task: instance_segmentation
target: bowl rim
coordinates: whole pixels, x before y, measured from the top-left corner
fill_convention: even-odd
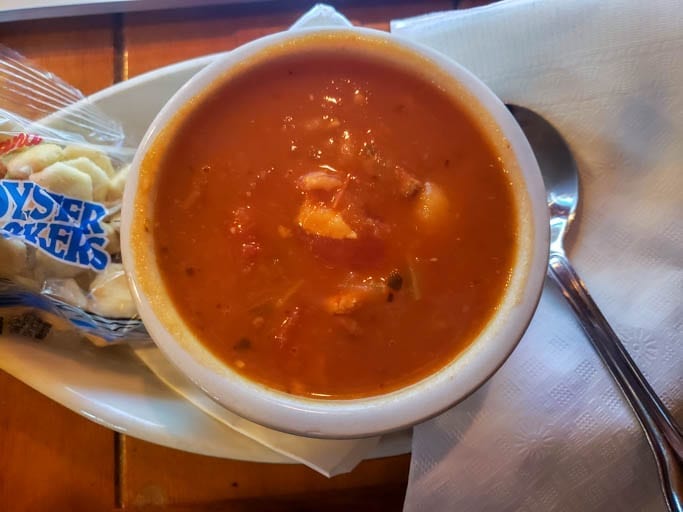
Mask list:
[[[122,205],[121,241],[123,263],[139,313],[153,340],[175,366],[218,403],[246,419],[277,430],[305,436],[336,439],[366,437],[403,429],[433,417],[461,401],[482,385],[504,362],[520,340],[532,318],[541,294],[548,254],[548,215],[542,178],[534,155],[521,129],[498,97],[480,80],[453,60],[430,48],[385,32],[361,27],[318,27],[280,32],[254,40],[219,58],[192,78],[165,104],[148,129],[131,165]],[[206,91],[230,69],[269,48],[309,36],[336,33],[352,34],[394,45],[430,61],[464,87],[491,119],[510,149],[508,157],[516,166],[514,179],[525,185],[526,196],[520,199],[532,240],[522,270],[513,274],[520,280],[515,297],[505,291],[504,311],[495,313],[494,318],[467,349],[439,370],[417,382],[384,395],[342,400],[314,399],[287,394],[246,378],[220,362],[203,347],[183,346],[159,317],[162,308],[173,310],[173,302],[158,289],[155,301],[140,277],[150,271],[149,261],[140,261],[140,245],[132,240],[139,227],[134,221],[140,214],[138,203],[140,170],[145,157],[157,138],[175,117],[180,107],[188,105],[197,95]],[[181,336],[194,338],[187,329]]]

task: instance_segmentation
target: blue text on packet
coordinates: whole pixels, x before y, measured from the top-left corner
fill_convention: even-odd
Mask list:
[[[5,237],[16,237],[58,259],[70,264],[99,271],[103,270],[110,262],[109,254],[104,250],[107,240],[102,223],[107,211],[103,205],[50,192],[32,181],[8,180],[0,180],[0,233]]]

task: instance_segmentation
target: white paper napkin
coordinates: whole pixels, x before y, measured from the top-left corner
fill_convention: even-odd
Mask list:
[[[393,22],[391,31],[443,51],[482,78],[504,101],[531,107],[549,119],[567,139],[580,166],[582,201],[570,256],[581,276],[646,377],[680,422],[683,418],[683,171],[683,9],[680,0],[639,1],[617,0],[511,0],[481,8],[432,15]],[[638,424],[558,292],[547,283],[539,309],[524,339],[500,371],[478,392],[445,414],[414,429],[413,458],[405,511],[664,511],[654,462]]]
[[[377,437],[353,440],[332,440],[307,438],[277,431],[260,425],[245,419],[229,411],[215,402],[174,366],[168,360],[161,351],[154,346],[137,347],[134,352],[155,374],[163,382],[188,400],[197,407],[225,425],[274,451],[329,477],[349,472],[376,447],[381,438]]]

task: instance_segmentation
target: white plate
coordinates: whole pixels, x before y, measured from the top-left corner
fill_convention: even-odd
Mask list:
[[[95,348],[87,343],[61,335],[43,344],[0,337],[0,367],[33,388],[81,415],[114,430],[151,442],[195,453],[249,461],[283,463],[291,460],[234,431],[200,410],[164,384],[126,347]],[[122,123],[130,145],[136,145],[144,134],[149,124],[168,98],[193,75],[213,60],[216,56],[207,56],[156,70],[98,92],[90,98],[103,111]],[[376,458],[410,452],[410,431],[385,436],[368,458]]]

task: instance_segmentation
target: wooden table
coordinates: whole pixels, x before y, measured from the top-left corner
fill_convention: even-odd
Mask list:
[[[28,510],[44,511],[157,510],[191,511],[208,510],[243,511],[288,511],[327,510],[382,511],[401,510],[409,468],[409,455],[364,462],[349,474],[327,479],[301,465],[257,464],[199,456],[165,448],[107,430],[73,413],[0,371],[0,511],[17,512]],[[88,94],[157,67],[197,56],[230,49],[255,38],[287,28],[314,2],[279,1],[270,3],[82,17],[0,24],[0,42],[24,54]],[[388,30],[388,20],[440,10],[471,7],[487,1],[412,0],[330,1],[355,23]]]

